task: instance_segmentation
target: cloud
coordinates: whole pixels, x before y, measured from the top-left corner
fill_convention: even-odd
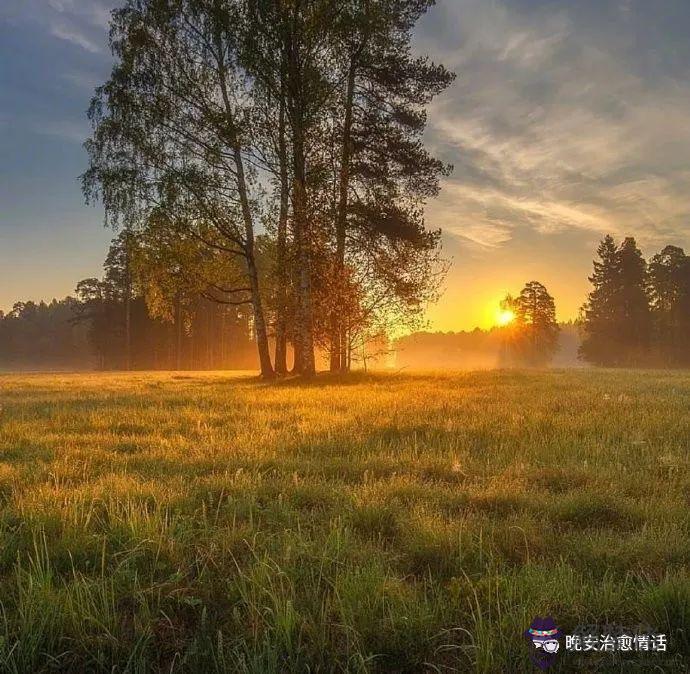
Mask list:
[[[117,0],[3,0],[0,7],[0,16],[14,24],[34,24],[54,37],[75,45],[93,54],[107,51],[107,33],[111,11],[118,4]]]
[[[109,26],[110,17],[113,7],[118,4],[116,0],[103,3],[96,0],[49,0],[50,6],[58,12],[72,15],[73,17],[77,17],[94,26],[105,29]]]
[[[92,53],[98,53],[103,50],[75,27],[61,23],[51,25],[50,34],[60,39],[67,41]]]
[[[690,7],[668,0],[677,11],[662,19],[635,3],[506,2],[475,0],[444,1],[428,15],[418,34],[419,48],[458,72],[457,83],[432,106],[427,140],[435,152],[456,167],[440,198],[429,206],[429,221],[443,225],[447,232],[491,247],[504,246],[529,230],[546,233],[574,230],[636,235],[644,243],[655,245],[671,240],[690,240],[690,202],[687,198],[687,158],[690,154],[690,85],[686,76],[690,55],[681,32],[670,23],[690,24]]]

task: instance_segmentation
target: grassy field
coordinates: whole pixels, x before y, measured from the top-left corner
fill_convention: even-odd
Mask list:
[[[530,672],[524,631],[536,615],[551,614],[566,633],[582,623],[646,624],[670,636],[669,654],[634,655],[624,671],[688,671],[690,610],[690,373],[617,372],[588,370],[565,372],[488,372],[451,375],[375,375],[269,385],[227,374],[0,375],[0,671],[217,672],[395,671],[400,672]],[[553,671],[622,671],[613,655],[561,653]]]

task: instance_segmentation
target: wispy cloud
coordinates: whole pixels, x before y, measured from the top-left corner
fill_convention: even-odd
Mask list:
[[[530,229],[541,233],[577,229],[635,235],[648,244],[690,238],[690,202],[687,198],[687,158],[690,154],[690,84],[680,65],[690,66],[690,54],[684,52],[682,31],[675,36],[655,23],[659,18],[635,2],[596,3],[584,2],[519,3],[476,0],[442,1],[419,35],[420,47],[458,72],[457,84],[434,105],[428,137],[436,152],[457,166],[440,199],[430,206],[429,220],[444,225],[447,232],[492,247],[503,245]],[[668,0],[690,25],[690,7]],[[624,13],[627,24],[619,23]]]
[[[71,43],[92,53],[100,53],[101,47],[97,45],[90,39],[76,28],[76,27],[61,23],[56,23],[51,26],[50,32],[53,36]]]
[[[15,24],[31,24],[36,25],[57,39],[68,42],[93,54],[107,51],[107,30],[112,9],[119,4],[117,0],[3,0],[0,4],[0,17],[8,20]]]

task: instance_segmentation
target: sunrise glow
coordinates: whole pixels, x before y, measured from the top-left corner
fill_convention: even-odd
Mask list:
[[[514,321],[515,315],[513,311],[508,309],[499,309],[496,314],[496,325],[501,326],[505,326],[509,324]]]

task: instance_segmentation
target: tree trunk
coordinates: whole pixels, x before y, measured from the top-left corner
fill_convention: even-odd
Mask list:
[[[287,374],[287,285],[288,281],[287,258],[287,226],[289,203],[289,183],[286,142],[285,87],[285,72],[281,76],[281,95],[279,117],[279,135],[278,146],[280,169],[280,208],[277,235],[277,253],[276,257],[277,271],[276,275],[278,284],[277,301],[275,363],[275,370],[277,374],[283,375]]]
[[[178,292],[175,298],[175,351],[175,370],[181,370],[182,354],[182,321],[181,300]]]
[[[351,140],[356,67],[353,60],[349,69],[345,98],[345,113],[343,129],[342,150],[339,180],[339,199],[336,223],[336,273],[338,277],[338,288],[342,288],[342,282],[344,277],[349,183],[350,179],[350,166],[352,139]],[[343,323],[345,309],[341,298],[339,298],[338,306],[334,308],[334,319],[331,328],[331,347],[330,370],[334,372],[348,370],[345,349],[345,334]]]
[[[261,376],[267,379],[275,378],[275,373],[271,361],[266,325],[260,292],[260,287],[255,258],[255,243],[253,221],[249,200],[245,173],[240,144],[234,119],[232,106],[227,89],[225,66],[221,56],[223,52],[220,43],[220,36],[217,36],[218,43],[218,61],[220,85],[228,124],[227,132],[233,152],[233,156],[236,172],[236,179],[245,231],[244,251],[250,285],[251,299],[253,310],[255,332],[260,364]]]
[[[125,370],[130,371],[131,369],[131,302],[129,284],[126,290],[125,305]]]
[[[302,353],[299,341],[294,341],[292,345],[293,347],[293,366],[291,372],[293,374],[299,374],[302,370]]]
[[[313,331],[313,311],[311,291],[311,232],[307,206],[304,112],[304,94],[302,90],[301,73],[294,42],[290,45],[289,64],[289,97],[291,105],[293,176],[293,215],[295,244],[297,256],[297,323],[295,331],[295,340],[300,353],[299,373],[309,377],[315,374],[314,338]]]
[[[254,328],[259,356],[261,373],[262,377],[268,379],[274,378],[275,374],[271,362],[266,325],[261,300],[258,273],[253,253],[247,253],[247,263],[252,299],[254,323]]]
[[[126,229],[125,246],[125,295],[124,299],[125,321],[125,370],[130,371],[132,366],[131,361],[131,307],[132,285],[131,262],[130,258],[131,252],[130,232]]]

